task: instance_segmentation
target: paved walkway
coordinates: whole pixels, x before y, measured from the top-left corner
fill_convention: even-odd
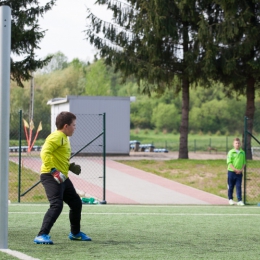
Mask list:
[[[107,203],[118,204],[188,204],[221,205],[223,204],[227,206],[228,200],[212,194],[205,192],[199,190],[161,177],[114,161],[110,159],[107,160],[106,175],[107,175],[106,182],[106,199]]]

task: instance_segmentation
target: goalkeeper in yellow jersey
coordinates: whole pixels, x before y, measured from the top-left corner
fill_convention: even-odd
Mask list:
[[[79,241],[91,241],[91,238],[82,232],[81,232],[80,227],[82,204],[81,200],[68,176],[68,172],[69,170],[78,175],[81,171],[81,166],[74,163],[70,163],[69,161],[71,154],[71,149],[69,139],[68,137],[73,135],[74,131],[76,128],[76,117],[73,113],[67,112],[61,112],[56,118],[56,124],[57,130],[50,134],[46,139],[41,151],[42,166],[41,167],[41,174],[40,178],[50,204],[50,206],[43,219],[42,225],[38,235],[34,238],[34,243],[39,244],[54,244],[49,234],[52,227],[59,216],[63,208],[63,201],[70,207],[69,217],[70,223],[70,230],[69,239]]]

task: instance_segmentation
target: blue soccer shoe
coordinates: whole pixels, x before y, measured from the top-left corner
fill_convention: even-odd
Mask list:
[[[35,237],[34,242],[36,244],[53,244],[53,241],[49,238],[51,238],[49,235],[45,234],[38,236]]]
[[[70,240],[83,241],[91,241],[93,240],[84,233],[82,232],[77,233],[79,234],[73,235],[71,232],[68,237],[69,237]]]

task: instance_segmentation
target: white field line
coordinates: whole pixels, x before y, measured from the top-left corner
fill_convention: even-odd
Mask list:
[[[93,206],[98,207],[96,206],[109,207],[116,207],[121,208],[127,207],[127,208],[131,207],[154,208],[226,208],[230,208],[234,209],[239,207],[239,209],[260,209],[260,207],[258,206],[240,206],[236,207],[234,204],[234,206],[226,205],[153,205],[133,204],[102,204],[104,205],[97,204],[93,205],[82,205],[87,207],[89,206]],[[21,203],[23,204],[16,203],[12,203],[14,204],[8,204],[9,208],[14,207],[49,207],[49,205],[48,203],[44,204],[27,204]],[[64,207],[68,207],[67,204],[64,204]]]
[[[0,249],[0,251],[15,257],[22,260],[41,260],[37,258],[34,258],[25,254],[14,250],[6,249]]]
[[[235,213],[232,214],[228,213],[138,213],[130,212],[123,213],[125,212],[113,213],[106,212],[102,213],[86,213],[82,212],[81,215],[141,215],[168,216],[260,216],[259,212],[258,214],[252,213],[254,214],[248,213],[243,213],[239,214]],[[9,212],[9,214],[24,214],[28,215],[39,214],[45,214],[45,212]],[[60,214],[67,215],[70,213],[68,212],[63,212]]]

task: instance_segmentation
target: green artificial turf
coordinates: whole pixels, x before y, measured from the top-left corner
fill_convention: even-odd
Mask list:
[[[247,259],[253,260],[259,259],[260,251],[259,227],[260,208],[249,206],[240,207],[236,206],[172,206],[94,205],[84,205],[82,215],[82,230],[94,240],[90,242],[69,241],[68,236],[69,231],[68,207],[65,205],[62,213],[50,233],[55,245],[37,245],[32,243],[39,230],[47,205],[28,205],[24,204],[20,205],[11,204],[9,208],[9,237],[8,244],[10,249],[22,252],[34,258],[58,260],[75,259],[161,259],[209,259],[213,260],[228,259],[232,260]]]

